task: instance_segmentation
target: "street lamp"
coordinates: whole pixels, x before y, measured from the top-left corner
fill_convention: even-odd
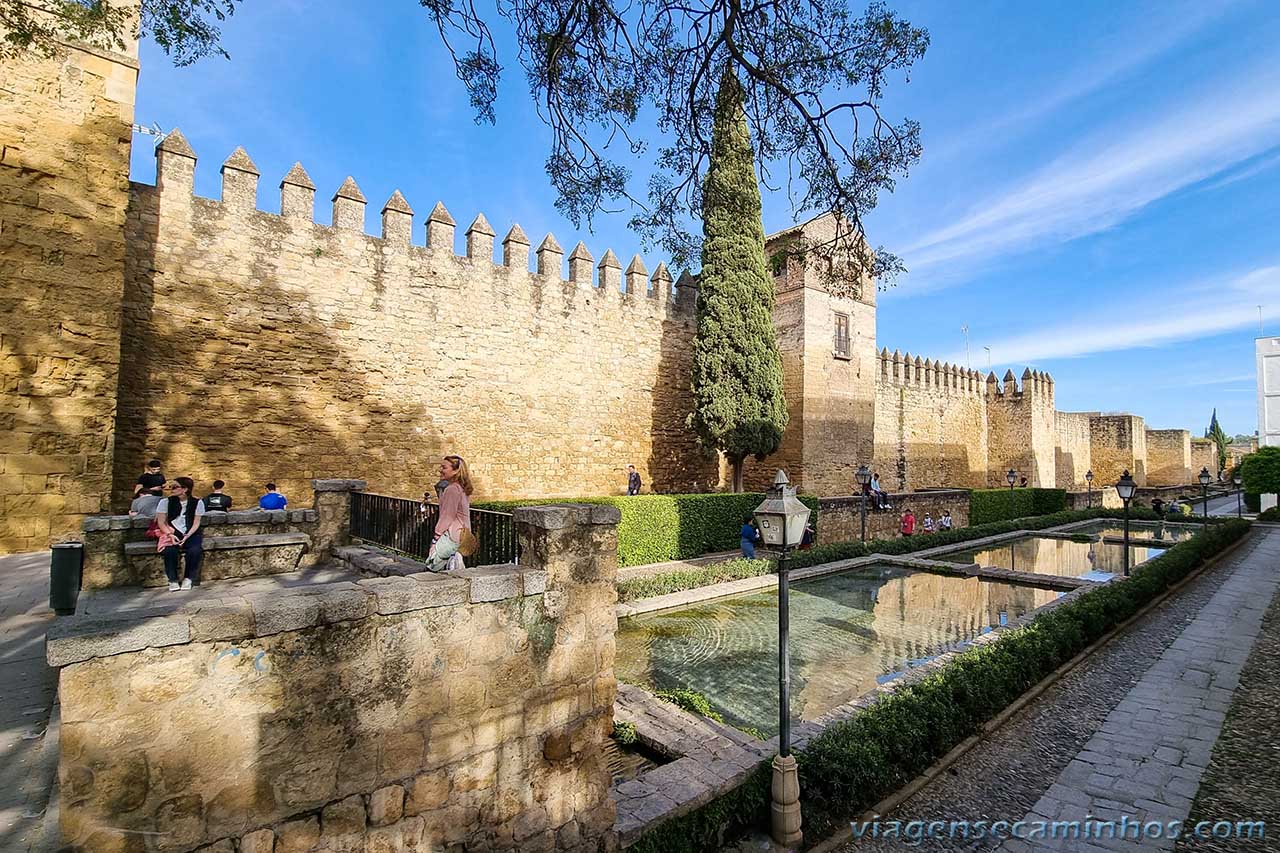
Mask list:
[[[1242,477],[1238,470],[1233,477],[1233,482],[1237,492],[1238,503],[1237,512],[1238,518],[1242,517]]]
[[[1087,485],[1087,498],[1088,502],[1087,506],[1091,509],[1092,505],[1091,492],[1091,485],[1094,478],[1092,470],[1091,469],[1086,472],[1085,478]]]
[[[864,464],[859,467],[855,475],[856,480],[859,485],[859,489],[861,497],[861,536],[862,542],[866,542],[866,502],[867,492],[872,474],[868,467]]]
[[[1208,496],[1207,491],[1208,485],[1211,480],[1211,476],[1207,467],[1203,467],[1199,475],[1199,481],[1202,487],[1202,491],[1204,504],[1203,517],[1203,525],[1207,530],[1208,512]]]
[[[1123,531],[1124,549],[1123,564],[1125,577],[1129,575],[1130,554],[1129,543],[1129,505],[1136,492],[1137,484],[1126,468],[1116,486],[1117,492],[1124,505],[1124,524]]]
[[[1010,503],[1011,519],[1016,517],[1014,486],[1017,480],[1017,472],[1011,467],[1007,473],[1006,478],[1010,488]]]
[[[754,513],[764,544],[780,550],[778,565],[778,601],[780,716],[779,753],[772,762],[772,836],[777,843],[785,847],[798,846],[802,838],[797,765],[790,748],[789,679],[789,595],[787,557],[792,544],[801,542],[811,510],[797,499],[785,471],[778,470],[773,486]]]

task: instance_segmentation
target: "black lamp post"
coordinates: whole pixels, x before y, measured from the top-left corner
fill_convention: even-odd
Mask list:
[[[1011,519],[1016,517],[1016,512],[1014,486],[1017,480],[1017,472],[1011,467],[1007,473],[1006,478],[1010,488],[1010,497]]]
[[[1087,487],[1087,507],[1092,509],[1091,486],[1094,477],[1092,470],[1091,469],[1086,472],[1085,476]]]
[[[862,542],[866,543],[866,503],[867,491],[872,475],[870,469],[865,465],[861,465],[856,472],[855,477],[858,484],[861,497],[861,538]]]
[[[1199,475],[1199,481],[1202,487],[1202,492],[1204,505],[1203,514],[1203,525],[1207,530],[1208,514],[1208,496],[1207,489],[1208,485],[1211,480],[1211,476],[1207,467],[1203,467]]]
[[[1233,477],[1233,482],[1236,489],[1238,502],[1237,511],[1238,518],[1242,517],[1242,475],[1237,471]]]
[[[797,764],[790,748],[789,673],[789,589],[787,559],[792,544],[801,542],[810,512],[809,508],[797,499],[785,471],[778,470],[772,489],[754,513],[763,540],[766,545],[780,549],[778,568],[778,599],[780,712],[779,753],[772,763],[772,836],[777,843],[785,847],[797,847],[802,838]]]
[[[1126,468],[1117,484],[1116,488],[1119,496],[1123,503],[1124,509],[1123,546],[1124,550],[1123,561],[1123,569],[1125,577],[1129,575],[1130,559],[1129,536],[1129,505],[1136,492],[1137,484]]]

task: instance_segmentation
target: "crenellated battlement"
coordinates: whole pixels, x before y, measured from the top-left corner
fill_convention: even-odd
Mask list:
[[[674,280],[665,263],[659,262],[652,273],[637,253],[625,269],[612,249],[606,249],[598,263],[581,241],[568,256],[568,278],[563,278],[565,253],[553,234],[548,233],[537,247],[534,268],[530,269],[531,241],[519,224],[513,224],[501,242],[501,260],[495,260],[496,232],[482,212],[477,214],[465,232],[465,248],[461,256],[455,253],[456,222],[442,202],[437,202],[424,221],[425,241],[414,244],[414,209],[397,188],[382,207],[380,236],[365,233],[367,200],[353,177],[349,175],[331,196],[331,223],[327,225],[315,221],[315,185],[301,163],[296,163],[280,181],[280,214],[275,214],[255,207],[260,173],[247,152],[239,146],[221,166],[222,187],[220,200],[197,198],[193,189],[198,156],[181,132],[175,129],[156,148],[157,167],[155,189],[162,213],[197,207],[206,217],[223,219],[227,226],[245,217],[270,217],[293,231],[311,232],[321,253],[351,234],[361,235],[382,253],[404,253],[410,262],[409,276],[430,281],[437,278],[436,264],[469,262],[478,274],[486,264],[495,275],[528,276],[534,284],[567,283],[623,305],[646,306],[659,312],[691,316],[696,302],[696,279],[687,272]]]
[[[891,353],[883,347],[877,355],[878,370],[876,374],[878,385],[889,386],[916,387],[937,390],[946,393],[982,396],[984,392],[980,372],[963,368],[953,364],[926,359],[896,350]]]
[[[994,400],[999,399],[1007,402],[1028,397],[1043,402],[1052,403],[1054,382],[1050,374],[1025,368],[1022,377],[1021,388],[1011,369],[1006,371],[1003,381],[998,380],[994,372],[989,373],[985,381],[985,393],[988,398]]]

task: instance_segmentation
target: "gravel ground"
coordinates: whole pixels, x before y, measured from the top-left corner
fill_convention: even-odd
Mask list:
[[[1018,820],[1027,814],[1062,770],[1077,755],[1113,709],[1222,585],[1234,562],[1227,562],[1202,575],[1168,600],[1143,621],[1086,660],[886,818],[893,821]],[[896,839],[863,839],[841,847],[843,853],[929,850],[986,851],[999,847],[1000,839],[926,839],[914,843]],[[1272,692],[1280,688],[1279,673],[1272,672]],[[1273,791],[1276,763],[1272,759]]]
[[[1279,593],[1272,601],[1253,649],[1243,671],[1229,711],[1191,810],[1188,828],[1200,821],[1239,820],[1266,821],[1266,840],[1182,838],[1176,851],[1247,851],[1280,850],[1280,665],[1280,597]]]

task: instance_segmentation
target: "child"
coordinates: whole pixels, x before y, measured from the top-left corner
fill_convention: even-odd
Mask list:
[[[930,533],[934,532],[934,521],[929,512],[926,512],[922,525],[924,533]]]
[[[907,537],[913,535],[916,522],[915,516],[909,508],[905,508],[901,520],[901,526],[900,528],[902,536]]]
[[[943,514],[939,521],[939,531],[948,531],[952,530],[953,524],[952,518],[948,508],[944,510]]]

